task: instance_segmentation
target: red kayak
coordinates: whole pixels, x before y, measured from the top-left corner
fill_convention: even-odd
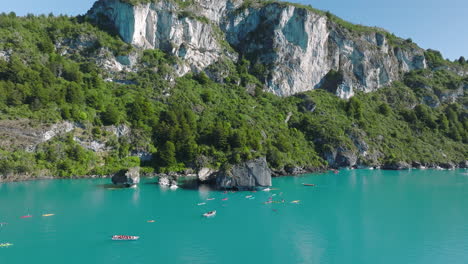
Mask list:
[[[135,236],[119,235],[114,235],[112,238],[112,240],[128,240],[132,241],[140,239],[139,238],[139,236]]]
[[[20,217],[23,219],[26,218],[31,218],[33,216],[29,215],[27,215],[25,216]]]

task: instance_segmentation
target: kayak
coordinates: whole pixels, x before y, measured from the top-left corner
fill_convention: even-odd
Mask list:
[[[139,236],[135,236],[119,235],[114,235],[112,238],[112,240],[127,241],[131,241],[138,240],[139,238]]]
[[[292,203],[296,204],[300,202],[300,200],[295,200],[290,203]]]
[[[56,214],[44,214],[41,216],[46,217],[54,216]]]
[[[202,215],[205,217],[212,217],[216,215],[216,209],[215,211],[211,211],[204,214]]]
[[[21,216],[20,218],[24,219],[25,218],[30,218],[33,216],[29,215],[25,215],[27,216]]]
[[[8,247],[14,245],[10,243],[2,243],[1,242],[0,247]]]
[[[214,198],[208,198],[207,200],[209,201],[214,200],[216,199]]]
[[[311,184],[303,183],[304,186],[315,186],[315,184]]]
[[[197,204],[198,206],[205,205],[207,204],[203,202],[204,203],[199,203]]]
[[[150,223],[154,223],[156,221],[154,220],[149,220],[146,222]]]
[[[229,199],[227,198],[223,198],[222,201],[227,201]]]

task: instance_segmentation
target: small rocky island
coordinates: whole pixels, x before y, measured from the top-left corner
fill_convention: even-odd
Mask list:
[[[272,172],[268,165],[267,161],[265,157],[261,157],[256,159],[243,162],[227,167],[216,169],[204,167],[199,169],[197,174],[192,174],[188,176],[194,176],[194,181],[196,181],[196,185],[203,184],[208,185],[214,188],[219,189],[251,190],[257,187],[268,187],[272,185]],[[173,187],[177,185],[177,178],[182,177],[188,177],[187,175],[173,174],[168,175],[160,175],[158,182],[160,186],[175,188]]]
[[[251,189],[257,187],[267,187],[272,185],[271,175],[271,171],[269,168],[265,157],[245,162],[235,165],[231,168],[223,171],[218,172],[216,176],[216,184],[219,188],[234,189],[244,190],[245,189]]]
[[[140,167],[132,167],[134,168],[130,168],[127,170],[122,170],[112,176],[112,183],[115,185],[122,187],[133,187],[137,185],[140,181]]]

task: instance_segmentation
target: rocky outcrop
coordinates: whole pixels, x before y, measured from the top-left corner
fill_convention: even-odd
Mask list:
[[[114,175],[112,178],[112,183],[116,185],[121,185],[127,187],[129,187],[134,186],[140,182],[140,167],[132,167],[134,168],[130,168],[127,170],[122,170]]]
[[[22,149],[28,151],[34,151],[39,144],[49,141],[58,136],[62,136],[69,132],[73,131],[76,127],[76,125],[68,121],[47,125],[41,124],[36,121],[28,119],[21,119],[17,120],[0,120],[0,148],[6,150]]]
[[[229,55],[221,43],[222,36],[216,30],[216,26],[212,24],[203,16],[198,16],[191,12],[182,10],[173,1],[158,1],[154,3],[141,4],[136,6],[117,0],[102,0],[97,2],[88,13],[88,17],[100,24],[106,24],[116,29],[124,41],[138,48],[145,49],[160,49],[183,60],[183,64],[176,67],[177,73],[182,75],[190,71],[199,72],[217,61],[225,55]],[[217,7],[210,7],[206,1],[201,1],[207,9],[201,8],[201,13],[217,18]]]
[[[161,186],[167,186],[167,187],[171,185],[171,179],[169,177],[165,177],[165,176],[163,177],[159,177],[158,184]]]
[[[130,135],[131,130],[129,126],[122,124],[117,126],[111,125],[113,126],[104,127],[104,130],[114,134],[114,135],[119,138]]]
[[[458,168],[466,168],[464,169],[468,168],[468,160],[460,162],[458,166],[460,167]]]
[[[199,181],[202,182],[210,182],[215,180],[216,178],[216,173],[219,171],[209,168],[202,168],[198,171],[197,176]]]
[[[264,187],[271,186],[272,183],[271,178],[271,171],[268,166],[266,158],[258,158],[258,159],[245,162],[235,165],[231,168],[227,170],[222,171],[218,173],[216,179],[216,183],[219,188],[225,188],[246,189],[250,189],[256,187]]]
[[[401,161],[394,161],[396,162],[391,162],[387,163],[382,166],[382,169],[387,170],[406,170],[411,168],[411,165],[405,162]]]
[[[11,50],[1,50],[0,53],[0,60],[3,60],[9,62],[10,60],[11,54]]]
[[[390,34],[380,29],[357,27],[352,30],[323,13],[295,5],[276,2],[271,3],[236,0],[195,0],[193,4],[186,7],[177,6],[177,2],[165,0],[133,6],[120,0],[99,0],[88,13],[88,17],[99,24],[114,27],[124,41],[142,49],[158,48],[180,58],[183,63],[175,68],[178,74],[184,74],[190,71],[198,72],[227,57],[235,60],[235,55],[226,43],[233,47],[237,53],[248,58],[255,64],[259,63],[267,67],[260,77],[269,91],[281,96],[286,96],[322,87],[332,71],[339,74],[331,91],[343,98],[349,98],[357,91],[370,92],[402,78],[402,74],[410,70],[426,68],[425,52],[415,45],[393,37],[389,39]],[[393,45],[396,40],[400,45]]]
[[[336,148],[338,149],[334,149],[324,153],[325,160],[327,161],[329,166],[334,168],[347,167],[352,167],[356,165],[358,159],[356,151],[351,150],[341,147]]]
[[[448,162],[444,163],[441,163],[439,166],[444,169],[453,170],[457,168],[458,166],[452,162]]]
[[[254,63],[261,63],[265,65],[270,65],[269,72],[266,82],[270,91],[276,94],[285,96],[321,87],[328,73],[336,70],[341,76],[337,89],[333,91],[342,98],[349,98],[356,91],[370,92],[402,78],[401,74],[410,70],[425,68],[426,66],[423,50],[417,47],[397,48],[392,46],[384,33],[378,30],[366,32],[354,32],[329,19],[328,17],[306,9],[279,3],[272,3],[260,8],[249,8],[231,15],[226,25],[227,39],[241,54],[254,55]]]

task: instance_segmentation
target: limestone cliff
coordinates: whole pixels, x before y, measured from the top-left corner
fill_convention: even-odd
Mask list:
[[[370,92],[401,78],[404,73],[410,70],[426,68],[424,50],[411,43],[407,43],[380,29],[358,26],[353,29],[328,14],[298,5],[275,2],[261,2],[255,3],[239,0],[209,0],[175,1],[163,0],[133,5],[123,2],[125,0],[99,0],[88,13],[88,17],[100,24],[107,24],[115,28],[124,41],[142,49],[158,48],[181,58],[185,63],[176,70],[181,75],[191,71],[202,71],[212,64],[224,58],[236,59],[237,55],[247,57],[252,63],[265,65],[265,72],[259,77],[269,91],[281,96],[287,96],[316,88],[325,87],[343,98],[348,98],[358,91]],[[331,80],[335,84],[330,88],[328,84]]]
[[[271,171],[268,166],[268,164],[265,157],[245,162],[233,166],[232,168],[218,172],[216,178],[216,185],[220,188],[224,188],[249,189],[257,187],[267,187],[272,185],[271,178]]]
[[[119,34],[124,41],[142,49],[153,49],[157,48],[181,58],[185,63],[176,70],[181,75],[191,71],[197,72],[216,62],[223,56],[229,54],[221,44],[222,37],[213,25],[203,16],[194,16],[192,12],[184,11],[171,1],[159,1],[155,3],[142,4],[135,6],[123,2],[119,0],[102,0],[95,3],[92,9],[88,12],[88,16],[99,23],[109,24],[116,29]],[[212,15],[216,17],[216,11],[211,12],[207,8],[207,15]]]

